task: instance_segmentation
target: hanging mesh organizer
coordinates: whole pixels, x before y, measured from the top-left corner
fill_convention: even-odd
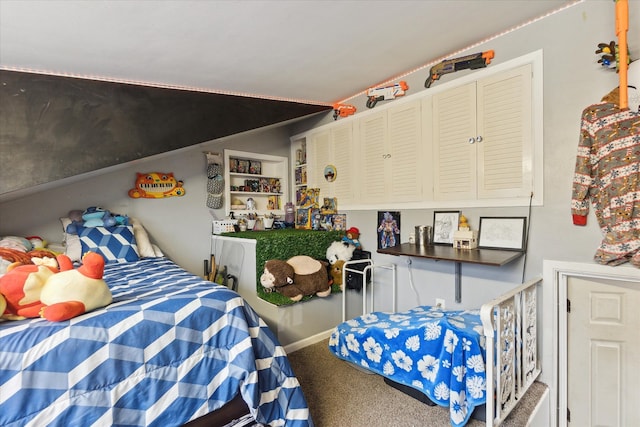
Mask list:
[[[224,168],[222,156],[216,153],[206,153],[207,163],[207,199],[206,203],[209,208],[214,209],[219,209],[223,207],[224,197]]]

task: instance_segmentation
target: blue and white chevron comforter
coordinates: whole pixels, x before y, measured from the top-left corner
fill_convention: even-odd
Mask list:
[[[107,307],[67,321],[57,323],[39,319],[0,323],[0,426],[137,426],[177,426],[219,408],[240,392],[257,421],[272,426],[312,426],[306,401],[282,347],[266,325],[238,294],[188,273],[166,258],[154,258],[123,264],[107,264],[104,277],[113,292],[114,302]]]
[[[450,408],[451,425],[461,427],[467,423],[475,407],[486,403],[486,383],[484,337],[479,311],[445,311],[427,306],[420,306],[407,311],[396,313],[373,312],[342,323],[336,327],[329,340],[329,349],[338,357],[422,392],[438,405]]]

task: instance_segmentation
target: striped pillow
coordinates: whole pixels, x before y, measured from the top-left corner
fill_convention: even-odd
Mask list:
[[[139,257],[137,246],[132,226],[115,226],[113,227],[82,227],[79,232],[80,240],[82,247],[82,255],[89,251],[99,253],[104,257],[106,263],[123,263],[137,261]]]

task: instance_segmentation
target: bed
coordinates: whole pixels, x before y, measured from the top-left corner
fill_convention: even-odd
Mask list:
[[[476,407],[484,411],[487,427],[501,424],[540,373],[537,350],[536,287],[540,280],[532,280],[485,304],[478,310],[458,310],[446,311],[436,307],[419,306],[403,312],[370,312],[339,324],[332,333],[329,342],[329,350],[339,358],[384,377],[385,381],[414,396],[426,397],[435,404],[449,408],[451,424],[456,427],[465,426]]]
[[[104,278],[113,293],[113,304],[64,322],[51,322],[41,319],[0,322],[0,426],[135,425],[148,426],[211,425],[258,422],[272,426],[312,426],[306,401],[284,351],[273,334],[254,311],[237,293],[187,272],[166,257],[155,257],[106,264]],[[222,418],[214,418],[221,408],[227,412]]]

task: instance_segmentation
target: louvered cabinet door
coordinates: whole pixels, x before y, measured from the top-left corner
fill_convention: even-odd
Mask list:
[[[390,108],[388,112],[389,144],[389,156],[386,161],[390,167],[388,180],[389,184],[389,200],[393,202],[414,202],[424,200],[422,184],[424,172],[430,169],[424,159],[423,152],[421,113],[420,101],[401,104],[399,107]]]
[[[308,188],[320,188],[321,197],[334,197],[330,193],[331,189],[329,183],[324,177],[324,169],[326,165],[331,164],[331,132],[327,130],[312,135],[308,147]]]
[[[477,113],[478,133],[476,144],[478,159],[478,199],[498,198],[527,197],[532,189],[532,151],[531,64],[527,65],[477,81],[478,107]]]
[[[432,96],[433,120],[432,124],[433,140],[434,196],[436,200],[476,200],[477,171],[476,166],[476,84],[474,82],[438,93]]]
[[[355,192],[357,189],[355,183],[356,176],[354,172],[357,168],[354,152],[354,141],[352,129],[352,122],[348,121],[332,129],[331,136],[331,141],[332,163],[336,168],[337,173],[335,181],[331,183],[333,196],[338,198],[338,209],[340,209],[340,203],[352,203],[355,199]]]
[[[382,111],[367,116],[359,121],[360,148],[360,156],[362,163],[362,170],[360,178],[361,188],[361,201],[366,204],[379,203],[385,200],[387,192],[386,165],[389,153],[387,145],[388,137],[387,116],[386,111]]]

